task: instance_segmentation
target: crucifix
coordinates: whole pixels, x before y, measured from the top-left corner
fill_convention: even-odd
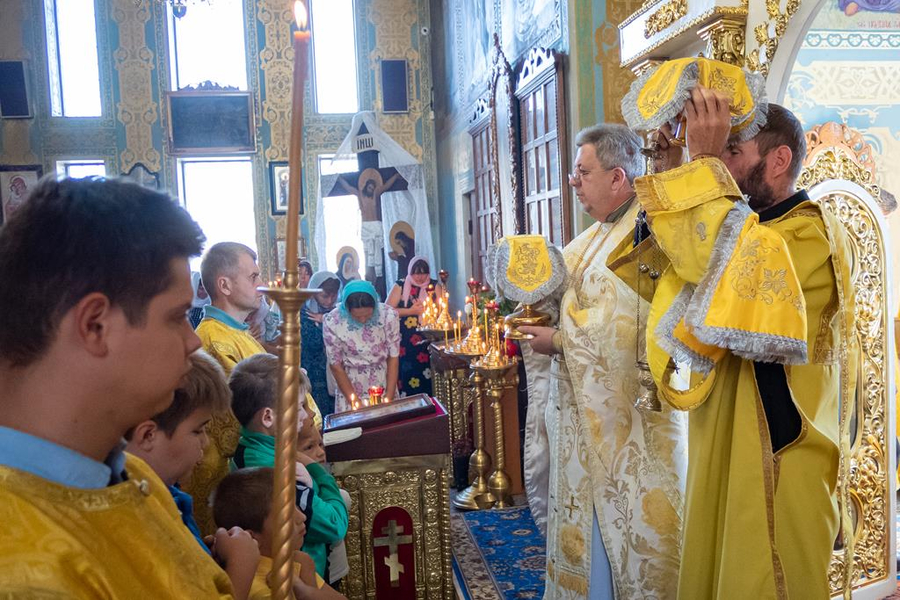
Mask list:
[[[562,507],[568,510],[568,519],[571,520],[573,511],[581,507],[575,502],[575,495],[571,495],[570,503]]]
[[[398,535],[404,532],[404,526],[397,526],[396,520],[390,520],[387,527],[382,528],[382,532],[385,536],[374,540],[374,547],[388,546],[389,556],[384,558],[384,563],[390,570],[390,579],[392,587],[398,587],[400,582],[399,573],[405,573],[405,567],[399,561],[398,546],[402,544],[408,544],[413,542],[412,535]]]
[[[323,197],[353,195],[357,197],[362,220],[361,234],[366,262],[366,279],[373,283],[381,296],[386,298],[386,287],[384,279],[384,233],[382,221],[382,193],[408,190],[408,183],[394,167],[379,168],[379,151],[375,146],[374,138],[363,122],[354,135],[353,148],[357,155],[359,171],[339,174],[331,190],[323,190]]]

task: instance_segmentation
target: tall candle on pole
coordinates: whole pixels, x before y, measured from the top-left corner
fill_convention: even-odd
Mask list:
[[[293,75],[292,106],[289,155],[288,206],[286,236],[286,269],[284,286],[291,288],[296,287],[299,279],[298,252],[300,196],[302,173],[302,139],[303,117],[303,97],[308,65],[308,51],[311,34],[307,27],[308,21],[307,10],[302,0],[297,0],[294,4],[294,13],[298,29],[293,35],[294,62]]]
[[[307,75],[309,38],[307,9],[302,0],[294,2],[294,11],[298,29],[293,36],[294,57],[292,111],[289,153],[289,169],[286,252],[283,285],[264,289],[278,304],[283,316],[282,332],[279,350],[279,393],[277,411],[274,487],[271,511],[276,517],[272,543],[273,560],[270,581],[272,597],[277,600],[293,599],[293,554],[296,549],[292,547],[295,504],[296,451],[298,408],[300,397],[300,307],[316,290],[299,290],[299,257],[298,253],[300,196],[302,173],[303,113],[303,94]]]

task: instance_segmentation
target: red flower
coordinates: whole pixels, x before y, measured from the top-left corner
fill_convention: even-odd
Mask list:
[[[518,346],[516,342],[510,339],[505,339],[506,349],[506,353],[508,357],[514,357],[518,355]]]
[[[429,362],[429,357],[427,353],[425,352],[420,352],[417,357],[418,362],[423,363],[423,364]]]
[[[413,345],[418,345],[424,339],[418,334],[413,334],[410,338],[410,343]]]
[[[404,357],[406,352],[405,347],[401,346],[400,345],[399,352],[399,357]]]

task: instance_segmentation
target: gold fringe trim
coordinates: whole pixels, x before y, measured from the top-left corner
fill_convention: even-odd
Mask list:
[[[587,596],[589,589],[589,582],[585,577],[565,572],[557,573],[552,562],[548,562],[547,567],[548,577],[559,585],[559,586],[572,591],[582,596]]]
[[[764,487],[766,502],[767,525],[772,561],[775,588],[777,600],[784,600],[788,598],[786,582],[775,539],[775,514],[774,503],[776,474],[779,470],[777,463],[779,459],[773,456],[770,436],[766,417],[758,389],[755,398],[755,404],[759,437],[761,444]]]

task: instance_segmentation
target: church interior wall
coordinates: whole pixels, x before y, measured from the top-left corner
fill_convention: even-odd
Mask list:
[[[606,120],[622,122],[619,104],[632,79],[630,72],[619,66],[617,24],[641,5],[641,1],[537,0],[518,2],[511,0],[431,0],[436,43],[443,51],[434,55],[437,164],[442,266],[451,273],[451,293],[457,297],[466,295],[465,282],[471,272],[471,256],[468,229],[468,196],[474,186],[472,148],[468,125],[476,100],[487,91],[487,71],[490,59],[490,38],[496,32],[506,43],[502,45],[512,68],[514,81],[527,49],[539,44],[520,40],[514,44],[510,40],[515,33],[510,25],[522,11],[530,9],[540,14],[550,4],[561,15],[561,36],[545,46],[566,54],[565,65],[568,135],[570,143],[580,128]],[[573,197],[573,234],[579,233],[591,223]]]
[[[790,74],[784,100],[785,106],[794,111],[807,131],[815,125],[831,121],[845,124],[861,133],[874,150],[876,167],[875,184],[896,196],[900,191],[900,171],[893,167],[900,163],[900,47],[900,13],[884,12],[863,9],[848,15],[840,0],[828,0],[823,5],[805,36]],[[900,238],[900,214],[896,211],[887,218],[895,265],[900,261],[897,243]],[[897,298],[898,280],[894,277],[893,288]]]
[[[47,65],[42,0],[4,0],[0,25],[0,60],[25,60],[34,118],[0,120],[0,164],[41,164],[45,173],[54,171],[57,159],[103,158],[108,174],[125,172],[138,161],[160,175],[161,188],[175,194],[175,159],[167,154],[165,93],[169,84],[169,64],[164,5],[154,0],[95,0],[103,116],[98,118],[50,118]],[[379,115],[379,124],[405,149],[424,163],[433,230],[437,212],[434,133],[431,100],[431,44],[426,34],[431,22],[429,0],[355,0],[360,110],[380,110],[379,60],[386,58],[408,60],[409,113]],[[248,85],[256,102],[257,150],[252,154],[257,241],[262,271],[271,278],[277,269],[276,240],[285,238],[285,218],[271,215],[267,163],[286,159],[289,135],[293,54],[290,31],[293,14],[285,0],[243,0],[248,62]],[[309,84],[305,94],[304,203],[301,230],[314,263],[318,264],[311,231],[316,215],[317,154],[334,152],[349,131],[352,115],[315,114]],[[439,241],[439,232],[433,231],[433,238]]]

